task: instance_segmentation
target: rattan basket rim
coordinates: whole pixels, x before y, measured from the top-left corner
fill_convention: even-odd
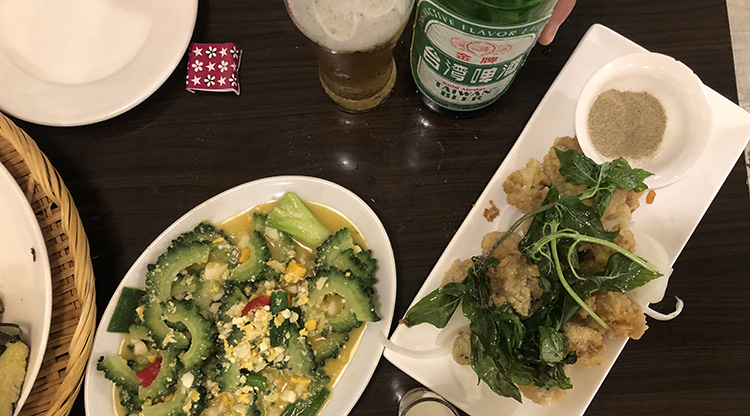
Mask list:
[[[59,174],[31,137],[0,112],[0,156],[10,156],[14,165],[6,168],[19,172],[19,166],[25,174],[21,179],[13,175],[27,196],[32,207],[45,203],[52,208],[43,210],[34,210],[38,221],[47,223],[48,227],[41,227],[46,241],[56,240],[56,253],[48,253],[51,258],[62,258],[65,263],[58,268],[52,267],[52,278],[53,294],[58,300],[55,304],[65,305],[64,312],[53,305],[53,320],[64,321],[63,327],[54,333],[59,338],[57,344],[50,341],[45,354],[45,362],[49,360],[64,364],[64,369],[57,366],[42,366],[31,394],[20,413],[23,416],[29,415],[68,416],[82,385],[83,375],[89,356],[95,330],[96,314],[94,276],[88,241],[79,213],[68,190]],[[55,218],[41,218],[53,212]],[[65,288],[71,284],[71,270],[74,288]],[[2,145],[4,141],[10,144],[10,148]],[[2,152],[17,152],[11,155]],[[71,341],[65,347],[68,337]],[[44,388],[44,392],[36,391]]]

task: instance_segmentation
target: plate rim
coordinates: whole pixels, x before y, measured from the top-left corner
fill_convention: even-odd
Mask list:
[[[0,93],[0,110],[19,119],[36,124],[57,127],[69,127],[90,125],[114,118],[131,110],[146,100],[158,90],[171,76],[181,61],[190,43],[196,24],[199,4],[197,0],[182,0],[173,4],[190,9],[190,20],[183,22],[191,29],[184,33],[184,37],[181,42],[175,41],[175,45],[180,44],[179,48],[175,47],[169,60],[169,64],[154,72],[153,78],[142,86],[141,91],[133,97],[121,100],[113,100],[112,107],[117,107],[106,111],[93,110],[73,117],[63,117],[50,113],[49,109],[40,110],[39,108],[28,110],[14,108],[14,102],[4,102]],[[53,86],[52,90],[45,88],[46,93],[60,94],[61,90],[66,89],[69,85],[56,86],[56,84],[33,78],[29,76],[33,85]],[[132,64],[136,56],[113,73],[101,79],[92,82],[92,84],[105,83],[96,90],[106,89],[106,83],[113,75]],[[0,55],[4,54],[0,48]]]
[[[395,264],[395,257],[390,239],[379,217],[365,201],[352,191],[334,182],[312,176],[290,175],[283,175],[258,179],[238,185],[213,196],[192,208],[173,222],[162,232],[150,242],[130,267],[113,293],[103,313],[93,340],[92,349],[87,365],[84,389],[84,406],[86,414],[94,414],[103,409],[95,407],[92,389],[96,383],[109,382],[102,378],[96,377],[98,373],[95,368],[99,353],[97,347],[106,332],[106,324],[111,316],[120,293],[125,285],[136,279],[139,267],[148,264],[150,259],[154,260],[166,248],[161,246],[169,242],[181,232],[188,231],[179,227],[205,209],[209,208],[233,194],[264,186],[280,188],[277,193],[271,193],[258,198],[269,201],[282,196],[286,189],[296,186],[301,189],[310,185],[331,190],[345,195],[373,220],[372,224],[383,239],[387,253],[377,254],[378,266],[378,282],[384,285],[392,284],[392,293],[387,297],[379,297],[381,320],[367,325],[360,341],[357,352],[366,347],[370,350],[368,355],[355,354],[340,377],[326,404],[318,416],[346,414],[353,408],[366,388],[382,356],[383,346],[377,333],[387,336],[394,315],[397,289],[397,280]],[[331,404],[341,389],[339,385],[347,374],[351,374],[351,365],[358,356],[366,371],[358,373],[356,379],[361,380],[346,398],[337,399],[345,404],[332,410]],[[246,204],[244,210],[227,212],[228,207],[221,210],[227,215],[224,219],[231,218],[253,207]],[[338,210],[335,204],[301,196],[301,199],[324,204]],[[363,225],[355,222],[359,229]],[[188,226],[193,227],[196,223]]]
[[[40,262],[36,268],[41,270],[44,287],[44,314],[41,333],[42,337],[39,344],[39,349],[36,353],[35,360],[35,365],[27,370],[20,396],[15,408],[13,415],[18,415],[30,395],[44,360],[51,326],[52,304],[52,277],[47,248],[43,234],[32,208],[15,179],[4,165],[0,163],[0,192],[6,187],[8,192],[13,194],[13,202],[9,202],[19,206],[26,221],[31,223],[30,232],[35,246],[36,260]],[[26,363],[31,363],[31,350]]]

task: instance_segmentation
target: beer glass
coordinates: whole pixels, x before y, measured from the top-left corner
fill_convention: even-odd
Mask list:
[[[284,0],[288,11],[298,29],[309,39],[317,55],[319,79],[324,91],[337,107],[348,112],[365,112],[385,102],[392,90],[396,79],[396,70],[392,52],[411,14],[414,0]]]

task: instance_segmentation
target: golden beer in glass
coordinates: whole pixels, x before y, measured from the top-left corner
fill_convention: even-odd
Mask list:
[[[397,74],[392,52],[411,14],[414,0],[284,0],[290,15],[296,26],[312,43],[318,59],[319,79],[324,91],[337,107],[347,112],[364,112],[376,107],[386,101],[394,86]]]

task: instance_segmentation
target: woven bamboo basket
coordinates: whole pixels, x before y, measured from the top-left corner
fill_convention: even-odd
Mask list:
[[[88,240],[76,207],[70,194],[58,173],[32,139],[5,116],[0,113],[0,161],[15,179],[26,196],[38,221],[45,240],[51,269],[53,296],[51,328],[43,363],[31,392],[20,412],[21,416],[45,415],[50,416],[64,416],[68,415],[81,388],[83,375],[89,356],[95,330],[96,312],[94,278]]]

